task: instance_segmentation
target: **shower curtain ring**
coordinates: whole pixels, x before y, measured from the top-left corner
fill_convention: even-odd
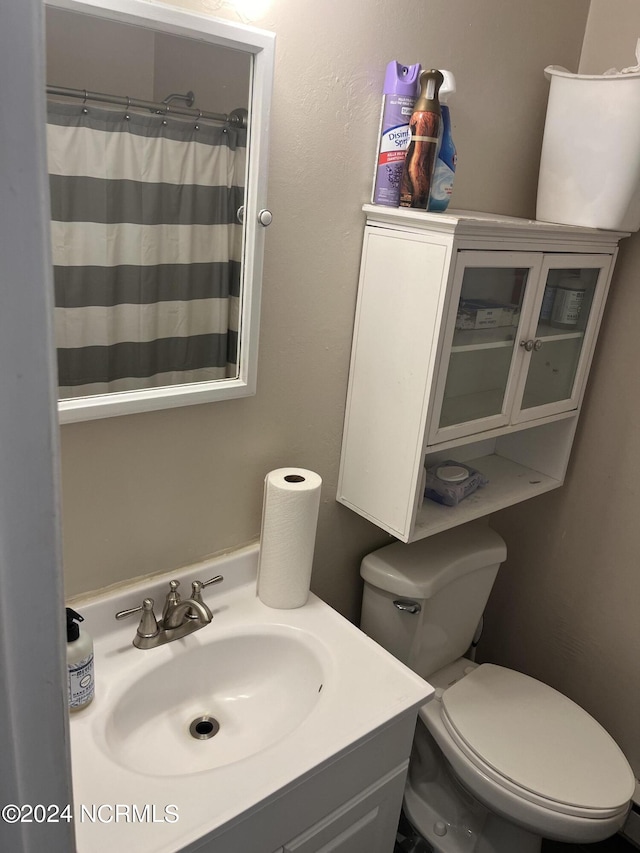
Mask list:
[[[88,112],[88,108],[87,110],[86,105],[88,94],[86,89],[83,89],[84,95],[82,106],[82,110],[83,114],[87,114]]]
[[[199,108],[198,113],[199,113],[197,119],[196,118],[196,123],[194,128],[196,131],[199,130],[199,125],[198,123],[202,116],[202,110],[200,109]]]
[[[130,120],[129,110],[130,108],[130,98],[127,94],[126,98],[127,98],[126,112],[124,116],[125,120]]]

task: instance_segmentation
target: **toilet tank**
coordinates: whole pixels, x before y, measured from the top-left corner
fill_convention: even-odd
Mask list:
[[[500,565],[506,559],[506,546],[500,535],[484,524],[468,524],[410,544],[398,542],[371,553],[362,560],[360,573],[365,582],[360,627],[364,632],[424,678],[464,655],[470,646],[490,593]],[[419,605],[419,612],[411,613],[412,603]],[[398,609],[398,600],[411,609]]]

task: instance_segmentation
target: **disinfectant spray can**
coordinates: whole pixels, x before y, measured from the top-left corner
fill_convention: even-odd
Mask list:
[[[375,171],[372,203],[398,208],[400,199],[400,186],[406,152],[410,139],[409,123],[418,91],[418,79],[421,68],[420,64],[405,66],[393,60],[387,66],[384,83],[378,152]]]

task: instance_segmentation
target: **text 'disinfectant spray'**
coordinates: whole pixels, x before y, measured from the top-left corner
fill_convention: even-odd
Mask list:
[[[373,203],[397,208],[400,198],[400,187],[406,151],[410,141],[409,123],[413,110],[417,94],[417,82],[421,67],[420,64],[406,66],[392,60],[387,66],[385,75],[378,150],[376,161],[372,199]]]

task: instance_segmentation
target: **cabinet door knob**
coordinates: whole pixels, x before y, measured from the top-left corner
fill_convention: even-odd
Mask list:
[[[533,350],[538,351],[542,348],[543,342],[539,339],[534,340],[530,339],[531,340],[523,341],[525,340],[520,341],[520,346],[524,348],[527,352],[531,352]]]

